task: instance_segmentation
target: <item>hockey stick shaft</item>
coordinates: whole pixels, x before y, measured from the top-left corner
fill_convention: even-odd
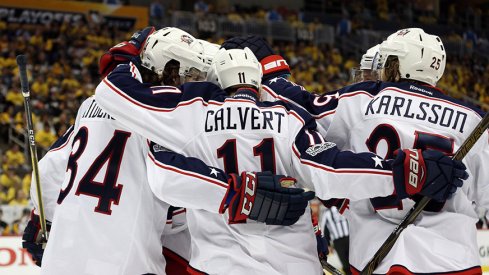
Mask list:
[[[330,264],[328,263],[326,259],[320,258],[320,262],[322,266],[323,269],[330,273],[334,275],[344,275],[339,270]]]
[[[20,76],[21,90],[24,100],[25,113],[27,124],[27,128],[29,145],[31,160],[32,167],[35,181],[36,185],[36,191],[38,202],[38,209],[40,220],[41,230],[41,234],[42,241],[47,241],[48,237],[47,233],[47,229],[42,197],[42,192],[41,188],[38,164],[37,152],[35,140],[34,130],[32,120],[32,114],[30,106],[30,94],[26,68],[27,62],[25,55],[18,55],[16,59],[19,69]]]
[[[423,197],[408,213],[389,236],[362,271],[361,274],[366,274],[370,275],[377,268],[381,261],[385,258],[392,248],[402,232],[406,227],[414,222],[429,202],[431,198]],[[486,114],[457,151],[453,157],[454,160],[462,160],[489,126],[489,113]]]

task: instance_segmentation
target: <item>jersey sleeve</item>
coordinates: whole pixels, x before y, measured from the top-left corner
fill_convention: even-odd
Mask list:
[[[263,98],[270,101],[279,100],[291,103],[304,109],[316,119],[319,125],[327,130],[327,126],[331,117],[335,112],[338,102],[338,92],[333,92],[321,95],[309,92],[304,87],[299,85],[284,78],[278,77],[267,81],[263,87],[264,94]]]
[[[394,187],[391,168],[389,164],[378,156],[372,153],[354,153],[350,151],[340,151],[334,143],[326,141],[319,133],[311,129],[303,128],[292,145],[293,157],[293,165],[296,172],[297,179],[303,183],[306,187],[314,190],[319,198],[325,200],[333,198],[344,198],[352,200],[357,200],[376,197],[382,197],[394,194]]]
[[[38,165],[39,171],[39,176],[41,187],[43,204],[46,217],[47,220],[52,221],[60,190],[65,177],[66,169],[69,157],[72,149],[71,145],[73,140],[74,127],[72,125],[61,138],[59,138],[51,147],[44,157],[40,160]],[[39,202],[37,194],[37,188],[36,179],[33,173],[32,178],[32,182],[30,190],[31,200],[33,202],[36,214],[39,214],[38,210],[39,208]]]
[[[223,171],[218,168],[209,166],[200,160],[195,158],[184,156],[173,152],[153,142],[150,145],[150,150],[147,157],[147,163],[148,179],[153,193],[160,199],[170,204],[191,209],[201,209],[218,214],[220,209],[228,187],[227,181],[228,177]]]
[[[192,138],[197,138],[201,130],[205,117],[204,113],[208,98],[202,96],[212,94],[218,87],[210,83],[191,85],[188,89],[165,86],[152,87],[142,83],[136,67],[131,63],[120,65],[99,84],[95,94],[97,102],[118,121],[133,131],[168,148],[173,151],[179,151],[192,141]]]

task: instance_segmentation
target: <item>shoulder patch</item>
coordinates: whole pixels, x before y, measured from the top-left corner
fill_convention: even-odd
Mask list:
[[[312,156],[315,156],[320,153],[331,148],[336,146],[336,144],[331,142],[323,142],[325,143],[318,144],[311,146],[307,149],[306,148],[306,153]]]

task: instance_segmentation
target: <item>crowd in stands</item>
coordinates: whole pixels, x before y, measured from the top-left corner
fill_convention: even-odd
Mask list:
[[[20,92],[16,55],[25,53],[28,57],[28,66],[36,139],[40,156],[46,152],[54,141],[65,132],[74,121],[76,111],[83,100],[94,93],[94,89],[101,79],[98,73],[98,61],[103,52],[120,41],[127,40],[132,32],[116,30],[95,22],[83,24],[54,23],[42,26],[10,24],[0,21],[0,156],[2,161],[0,167],[0,205],[14,205],[29,206],[30,163],[24,148],[20,146],[25,139],[25,124],[23,98]],[[292,80],[305,86],[307,90],[321,93],[335,90],[350,83],[350,69],[359,65],[358,57],[343,53],[336,47],[325,45],[316,45],[306,42],[278,42],[273,44],[275,50],[286,58],[292,69]],[[439,84],[440,88],[459,98],[466,96],[489,105],[488,83],[489,75],[489,65],[487,60],[449,56],[445,73]],[[277,14],[271,15],[266,12],[262,15],[270,20],[290,20],[301,23],[300,13],[281,13],[279,9]],[[2,225],[0,214],[0,229],[6,234],[15,233],[18,227],[6,227]],[[209,6],[198,5],[198,12],[207,12]],[[231,11],[227,16],[238,19],[235,11]],[[11,137],[21,141],[18,145]]]

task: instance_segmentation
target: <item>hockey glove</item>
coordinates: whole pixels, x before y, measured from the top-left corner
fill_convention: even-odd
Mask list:
[[[102,56],[99,62],[99,72],[102,77],[106,76],[119,64],[131,61],[138,66],[140,64],[140,60],[139,56],[148,37],[150,35],[155,31],[155,27],[148,27],[140,31],[134,33],[129,41],[125,41],[118,44],[114,46],[107,52]]]
[[[41,236],[40,229],[41,229],[40,220],[39,216],[31,212],[31,219],[28,223],[24,231],[22,239],[22,247],[28,251],[34,261],[36,265],[41,266],[44,251],[44,247],[45,243],[41,240]],[[46,221],[47,230],[50,231],[51,226],[51,222]]]
[[[252,51],[260,62],[262,66],[263,72],[263,81],[271,79],[275,77],[282,77],[287,78],[291,74],[289,66],[285,60],[282,56],[276,54],[268,43],[263,37],[254,35],[250,35],[246,37],[234,37],[227,40],[223,43],[221,47],[227,49],[243,49],[247,46]]]
[[[406,198],[418,194],[428,197],[437,201],[444,201],[450,198],[454,194],[458,187],[462,187],[463,181],[468,178],[465,165],[460,161],[453,160],[441,152],[429,149],[424,151],[417,149],[406,149],[397,151],[397,156],[393,163],[393,174],[396,193],[400,199]]]
[[[247,218],[271,225],[293,225],[303,215],[308,205],[308,201],[314,198],[315,193],[311,191],[305,192],[302,188],[284,187],[295,183],[295,179],[279,175],[274,175],[269,172],[260,172],[256,173],[244,172],[239,176],[235,174],[230,175],[228,191],[225,198],[224,205],[221,209],[221,213],[228,208],[229,219],[229,223],[245,223]]]

